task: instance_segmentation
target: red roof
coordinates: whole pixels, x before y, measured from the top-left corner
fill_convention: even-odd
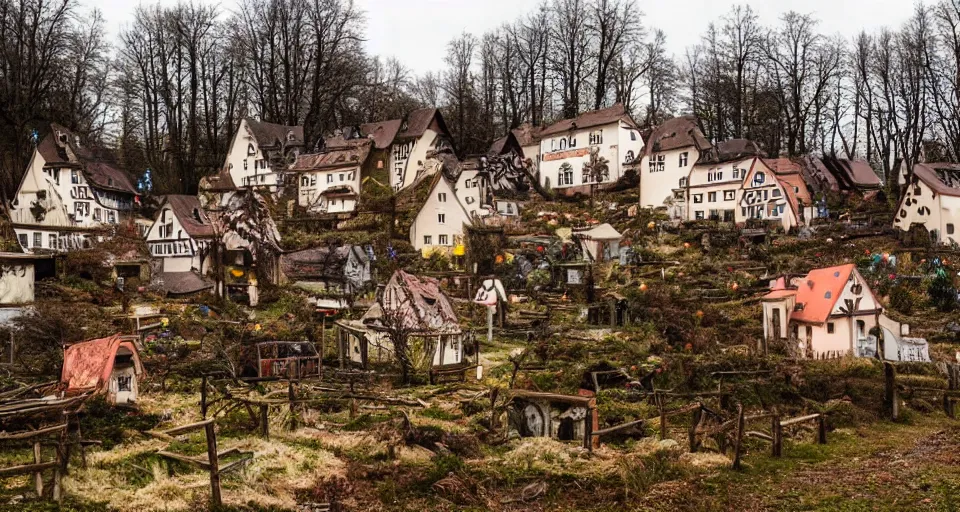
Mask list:
[[[132,342],[122,340],[120,334],[109,337],[87,341],[69,346],[64,353],[64,360],[60,384],[65,385],[67,394],[91,391],[98,392],[104,391],[108,385],[110,376],[113,370],[116,354],[121,347],[130,351],[133,355],[133,360],[137,373],[142,373],[142,367],[137,350]]]
[[[796,292],[796,306],[802,305],[802,309],[796,310],[791,314],[791,319],[802,322],[822,324],[828,319],[855,267],[854,263],[838,266],[811,270],[798,284]]]

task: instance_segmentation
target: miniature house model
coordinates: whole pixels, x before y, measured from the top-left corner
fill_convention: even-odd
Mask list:
[[[87,393],[105,394],[109,403],[122,404],[136,403],[138,396],[138,379],[143,373],[143,367],[135,344],[119,335],[77,343],[66,348],[61,379],[61,385],[67,395]]]

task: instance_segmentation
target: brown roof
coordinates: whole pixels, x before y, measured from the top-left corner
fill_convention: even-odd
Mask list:
[[[447,129],[438,109],[434,108],[422,108],[410,112],[405,118],[397,137],[399,139],[420,138],[428,128],[429,129],[435,118],[439,125],[440,132],[446,133]]]
[[[863,188],[879,188],[883,185],[878,176],[869,163],[863,160],[852,160],[842,159],[841,162],[848,175],[856,186]]]
[[[321,246],[284,254],[281,260],[281,269],[284,275],[292,279],[304,280],[314,278],[320,278],[338,280],[347,280],[344,269],[351,252],[361,262],[369,262],[369,258],[361,246],[344,246],[335,247]]]
[[[701,153],[697,163],[720,163],[733,161],[756,156],[763,156],[763,152],[756,142],[746,139],[731,139],[718,143],[709,150]]]
[[[214,237],[214,227],[209,217],[202,207],[197,196],[181,195],[167,195],[164,200],[170,205],[172,210],[177,217],[184,230],[192,237],[197,238]]]
[[[619,103],[607,108],[584,113],[573,119],[562,120],[546,127],[540,132],[540,137],[544,137],[555,134],[568,132],[577,129],[581,129],[605,125],[620,121],[624,121],[636,129],[636,124],[626,112],[625,108],[622,103]]]
[[[48,165],[64,164],[80,168],[92,186],[96,188],[132,194],[136,194],[135,180],[128,172],[122,169],[116,164],[114,155],[107,150],[90,148],[77,144],[76,134],[57,123],[51,123],[49,133],[37,144],[37,149]],[[64,135],[65,141],[58,140],[58,135]]]
[[[369,123],[360,126],[361,134],[373,140],[375,149],[386,149],[390,147],[396,137],[403,120],[397,119],[374,123]]]
[[[237,188],[228,169],[225,167],[220,170],[218,174],[201,178],[200,189],[203,190],[216,192],[221,191],[232,191],[237,190]]]
[[[797,199],[805,205],[812,205],[812,195],[801,173],[801,166],[789,158],[781,157],[774,159],[762,159],[765,164],[772,170],[783,184],[798,189],[795,193]]]
[[[160,276],[163,282],[162,289],[166,292],[171,294],[180,295],[194,293],[213,288],[215,283],[193,271],[187,271],[185,272],[162,272]]]
[[[97,392],[102,392],[107,389],[114,366],[116,355],[119,349],[124,348],[131,352],[136,374],[141,374],[143,370],[138,351],[134,343],[125,340],[118,334],[109,337],[82,342],[67,347],[64,352],[64,361],[61,376],[61,382],[65,387],[66,393],[72,394],[90,391]]]
[[[541,133],[544,128],[534,126],[530,123],[524,123],[511,131],[516,138],[519,144],[523,147],[538,144],[541,139]]]
[[[651,133],[645,144],[643,154],[648,155],[654,152],[666,151],[688,147],[693,147],[702,153],[713,146],[700,131],[695,115],[676,117],[668,120],[655,128]]]
[[[367,139],[357,139],[346,141],[341,138],[330,140],[335,143],[344,144],[337,147],[327,147],[325,151],[319,153],[299,155],[290,170],[296,172],[315,171],[327,169],[362,166],[370,153],[372,142]]]
[[[924,182],[932,189],[938,193],[945,195],[960,197],[960,165],[956,164],[942,163],[919,163],[914,166],[914,174],[916,178]]]
[[[304,137],[303,128],[298,126],[288,126],[260,121],[257,121],[251,118],[247,118],[246,121],[258,144],[266,147],[287,145],[304,146]],[[288,135],[292,132],[293,136],[293,140],[288,142]]]

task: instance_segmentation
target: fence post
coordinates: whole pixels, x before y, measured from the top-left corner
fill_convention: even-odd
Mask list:
[[[703,407],[701,403],[701,406],[694,410],[692,414],[691,426],[688,433],[689,439],[689,450],[691,453],[695,453],[699,450],[698,433],[699,435],[698,429],[703,417]]]
[[[288,396],[289,404],[290,424],[289,428],[292,431],[297,429],[297,421],[295,409],[295,404],[296,396],[294,388],[293,382],[292,380],[288,382]]]
[[[741,469],[741,449],[745,425],[744,412],[742,404],[738,404],[737,408],[738,412],[737,428],[737,432],[735,440],[734,455],[733,469],[737,470]]]
[[[885,393],[884,404],[886,410],[891,420],[897,420],[899,416],[899,403],[898,393],[896,385],[896,370],[893,364],[889,362],[884,362]]]
[[[948,364],[947,367],[948,387],[948,391],[954,391],[958,389],[958,380],[960,380],[960,366],[952,364]],[[943,401],[943,405],[945,413],[949,418],[954,419],[956,418],[956,414],[955,409],[956,405],[955,400],[951,393],[944,393]]]
[[[772,457],[781,457],[782,453],[782,427],[779,413],[775,412],[772,421],[771,430],[772,439]]]
[[[667,421],[666,412],[663,403],[663,399],[662,395],[659,391],[655,391],[655,401],[658,408],[659,413],[660,417],[660,440],[665,440],[667,436]]]
[[[821,413],[817,420],[818,422],[818,444],[827,444],[826,429],[825,415]]]
[[[268,404],[260,404],[259,408],[260,418],[260,424],[261,436],[265,439],[269,439],[269,427],[268,408]]]
[[[216,508],[220,507],[222,503],[220,481],[217,443],[215,429],[215,425],[212,421],[204,426],[207,445],[210,479],[212,508]]]
[[[200,407],[202,419],[206,420],[208,408],[207,401],[207,376],[203,375],[201,378],[200,401]]]
[[[43,495],[43,477],[42,472],[38,471],[34,474],[35,488],[38,498],[42,499]],[[42,462],[41,457],[41,444],[38,438],[34,443],[33,449],[34,457],[34,462],[39,465]]]

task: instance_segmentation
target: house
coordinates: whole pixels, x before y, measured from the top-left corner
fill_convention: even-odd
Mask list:
[[[341,320],[336,322],[338,329],[337,336],[342,368],[349,362],[367,369],[372,362],[394,362],[394,350],[391,334],[401,331],[408,333],[411,351],[423,355],[412,364],[419,369],[428,369],[433,372],[468,368],[466,349],[476,351],[476,347],[465,347],[465,338],[451,301],[441,289],[438,281],[433,278],[415,276],[398,269],[381,292],[378,303],[371,307],[360,321]]]
[[[19,242],[25,252],[48,251],[64,251],[87,247],[97,238],[108,235],[115,226],[131,219],[138,197],[133,178],[117,164],[110,153],[83,145],[80,136],[55,123],[50,125],[49,131],[37,144],[12,204],[10,217]]]
[[[458,200],[467,212],[469,218],[484,217],[491,214],[493,210],[493,191],[489,184],[488,174],[482,170],[483,158],[479,159],[470,159],[459,164],[459,174],[454,185],[455,194]]]
[[[506,415],[508,433],[522,437],[547,437],[562,441],[580,440],[585,448],[599,447],[599,439],[589,434],[599,430],[599,420],[595,397],[590,396],[566,395],[520,390],[509,390],[509,409]]]
[[[668,120],[654,129],[647,140],[639,159],[632,164],[639,176],[640,186],[640,206],[651,208],[673,205],[669,213],[674,218],[686,218],[685,208],[677,203],[685,203],[687,182],[693,167],[703,154],[711,149],[712,145],[702,133],[695,116],[683,116]]]
[[[492,144],[488,154],[492,156],[506,155],[512,153],[530,161],[536,169],[540,156],[540,144],[542,127],[536,127],[529,123],[523,123],[518,127],[513,129],[505,136],[498,139]]]
[[[322,376],[321,359],[315,345],[311,342],[268,341],[257,343],[256,348],[257,356],[256,377],[265,378],[279,377],[298,380]]]
[[[779,225],[786,232],[799,225],[800,221],[796,196],[792,188],[781,182],[773,171],[758,157],[754,157],[742,185],[737,194],[735,214],[735,222],[739,225],[745,224],[749,221],[756,219],[770,224]]]
[[[809,154],[801,161],[802,167],[801,171],[806,182],[815,194],[841,193],[846,194],[855,193],[865,197],[873,197],[882,189],[883,184],[868,162],[861,160],[842,159],[830,156],[817,157]]]
[[[925,341],[905,337],[909,335],[909,326],[897,322],[884,315],[882,307],[866,281],[853,264],[837,266],[812,270],[806,276],[790,279],[782,277],[772,282],[770,292],[762,297],[764,338],[768,341],[789,340],[788,347],[800,357],[819,358],[852,355],[856,357],[875,357],[879,349],[883,357],[892,360],[916,360],[926,355]],[[878,343],[878,333],[883,339],[883,343]]]
[[[458,246],[463,245],[464,226],[473,225],[473,219],[466,206],[462,203],[454,187],[454,182],[448,179],[445,172],[441,171],[426,177],[429,181],[429,190],[411,225],[409,237],[411,245],[425,257],[436,252],[452,252]],[[471,203],[472,210],[477,211]]]
[[[20,316],[35,302],[35,284],[42,279],[56,276],[56,264],[54,256],[5,252],[0,252],[0,325],[9,325],[13,318]]]
[[[690,172],[686,182],[686,198],[682,204],[686,205],[686,220],[710,220],[734,223],[736,215],[738,193],[756,157],[762,155],[760,148],[752,141],[741,139],[733,139],[716,144],[702,152]]]
[[[302,127],[288,126],[258,121],[251,118],[244,118],[240,123],[227,154],[222,173],[229,176],[235,188],[263,188],[272,193],[278,191],[285,183],[286,170],[304,150],[304,135]],[[226,179],[218,179],[215,185],[222,188],[228,184]]]
[[[314,247],[281,255],[281,270],[285,278],[299,288],[316,294],[325,298],[343,298],[352,297],[372,285],[371,264],[371,255],[363,247],[355,245],[345,245],[338,247]]]
[[[65,350],[60,384],[66,395],[89,393],[106,395],[109,402],[115,404],[127,404],[136,403],[138,396],[138,379],[143,375],[143,368],[135,343],[118,334],[110,337],[86,341],[68,346]]]
[[[402,119],[360,125],[360,134],[374,140],[374,150],[370,156],[371,165],[366,174],[373,176],[381,175],[384,168],[389,171],[388,180],[391,187],[398,191],[408,187],[416,181],[427,159],[428,153],[446,147],[452,147],[449,133],[444,120],[437,108],[422,108],[410,112]]]
[[[615,182],[623,175],[625,164],[633,162],[643,147],[639,129],[636,124],[627,113],[623,105],[619,103],[609,108],[584,113],[573,119],[562,120],[546,127],[540,133],[540,149],[539,178],[541,186],[552,189],[557,193],[568,195],[579,193],[590,193],[593,184]],[[609,168],[607,175],[601,181],[594,181],[594,177],[584,172],[584,164],[589,162],[592,149],[596,151],[598,158],[605,160]]]
[[[197,196],[177,195],[166,195],[163,200],[161,208],[153,224],[147,233],[146,240],[151,256],[161,261],[160,271],[164,273],[198,271],[205,274],[210,264],[206,260],[209,255],[212,242],[215,236],[215,229],[212,219],[204,209]]]
[[[582,253],[587,260],[601,262],[606,261],[619,260],[620,248],[619,244],[623,236],[613,228],[610,224],[604,223],[588,229],[579,229],[573,230],[572,236],[581,246]]]
[[[298,186],[297,205],[312,214],[351,214],[357,210],[361,184],[362,169],[372,148],[373,142],[367,139],[346,139],[338,137],[329,140],[321,152],[312,154],[299,155],[289,170],[296,175]]]
[[[826,213],[816,206],[815,197],[804,178],[802,166],[789,158],[782,157],[774,159],[764,159],[764,164],[774,172],[781,183],[787,187],[792,188],[797,199],[799,217],[802,223],[807,223],[813,219],[821,217],[821,213]]]
[[[960,225],[960,165],[943,163],[919,163],[914,166],[913,174],[907,186],[894,219],[894,227],[903,231],[908,231],[915,226],[921,226],[930,233],[933,240],[946,244],[960,243],[960,233],[957,229]]]

